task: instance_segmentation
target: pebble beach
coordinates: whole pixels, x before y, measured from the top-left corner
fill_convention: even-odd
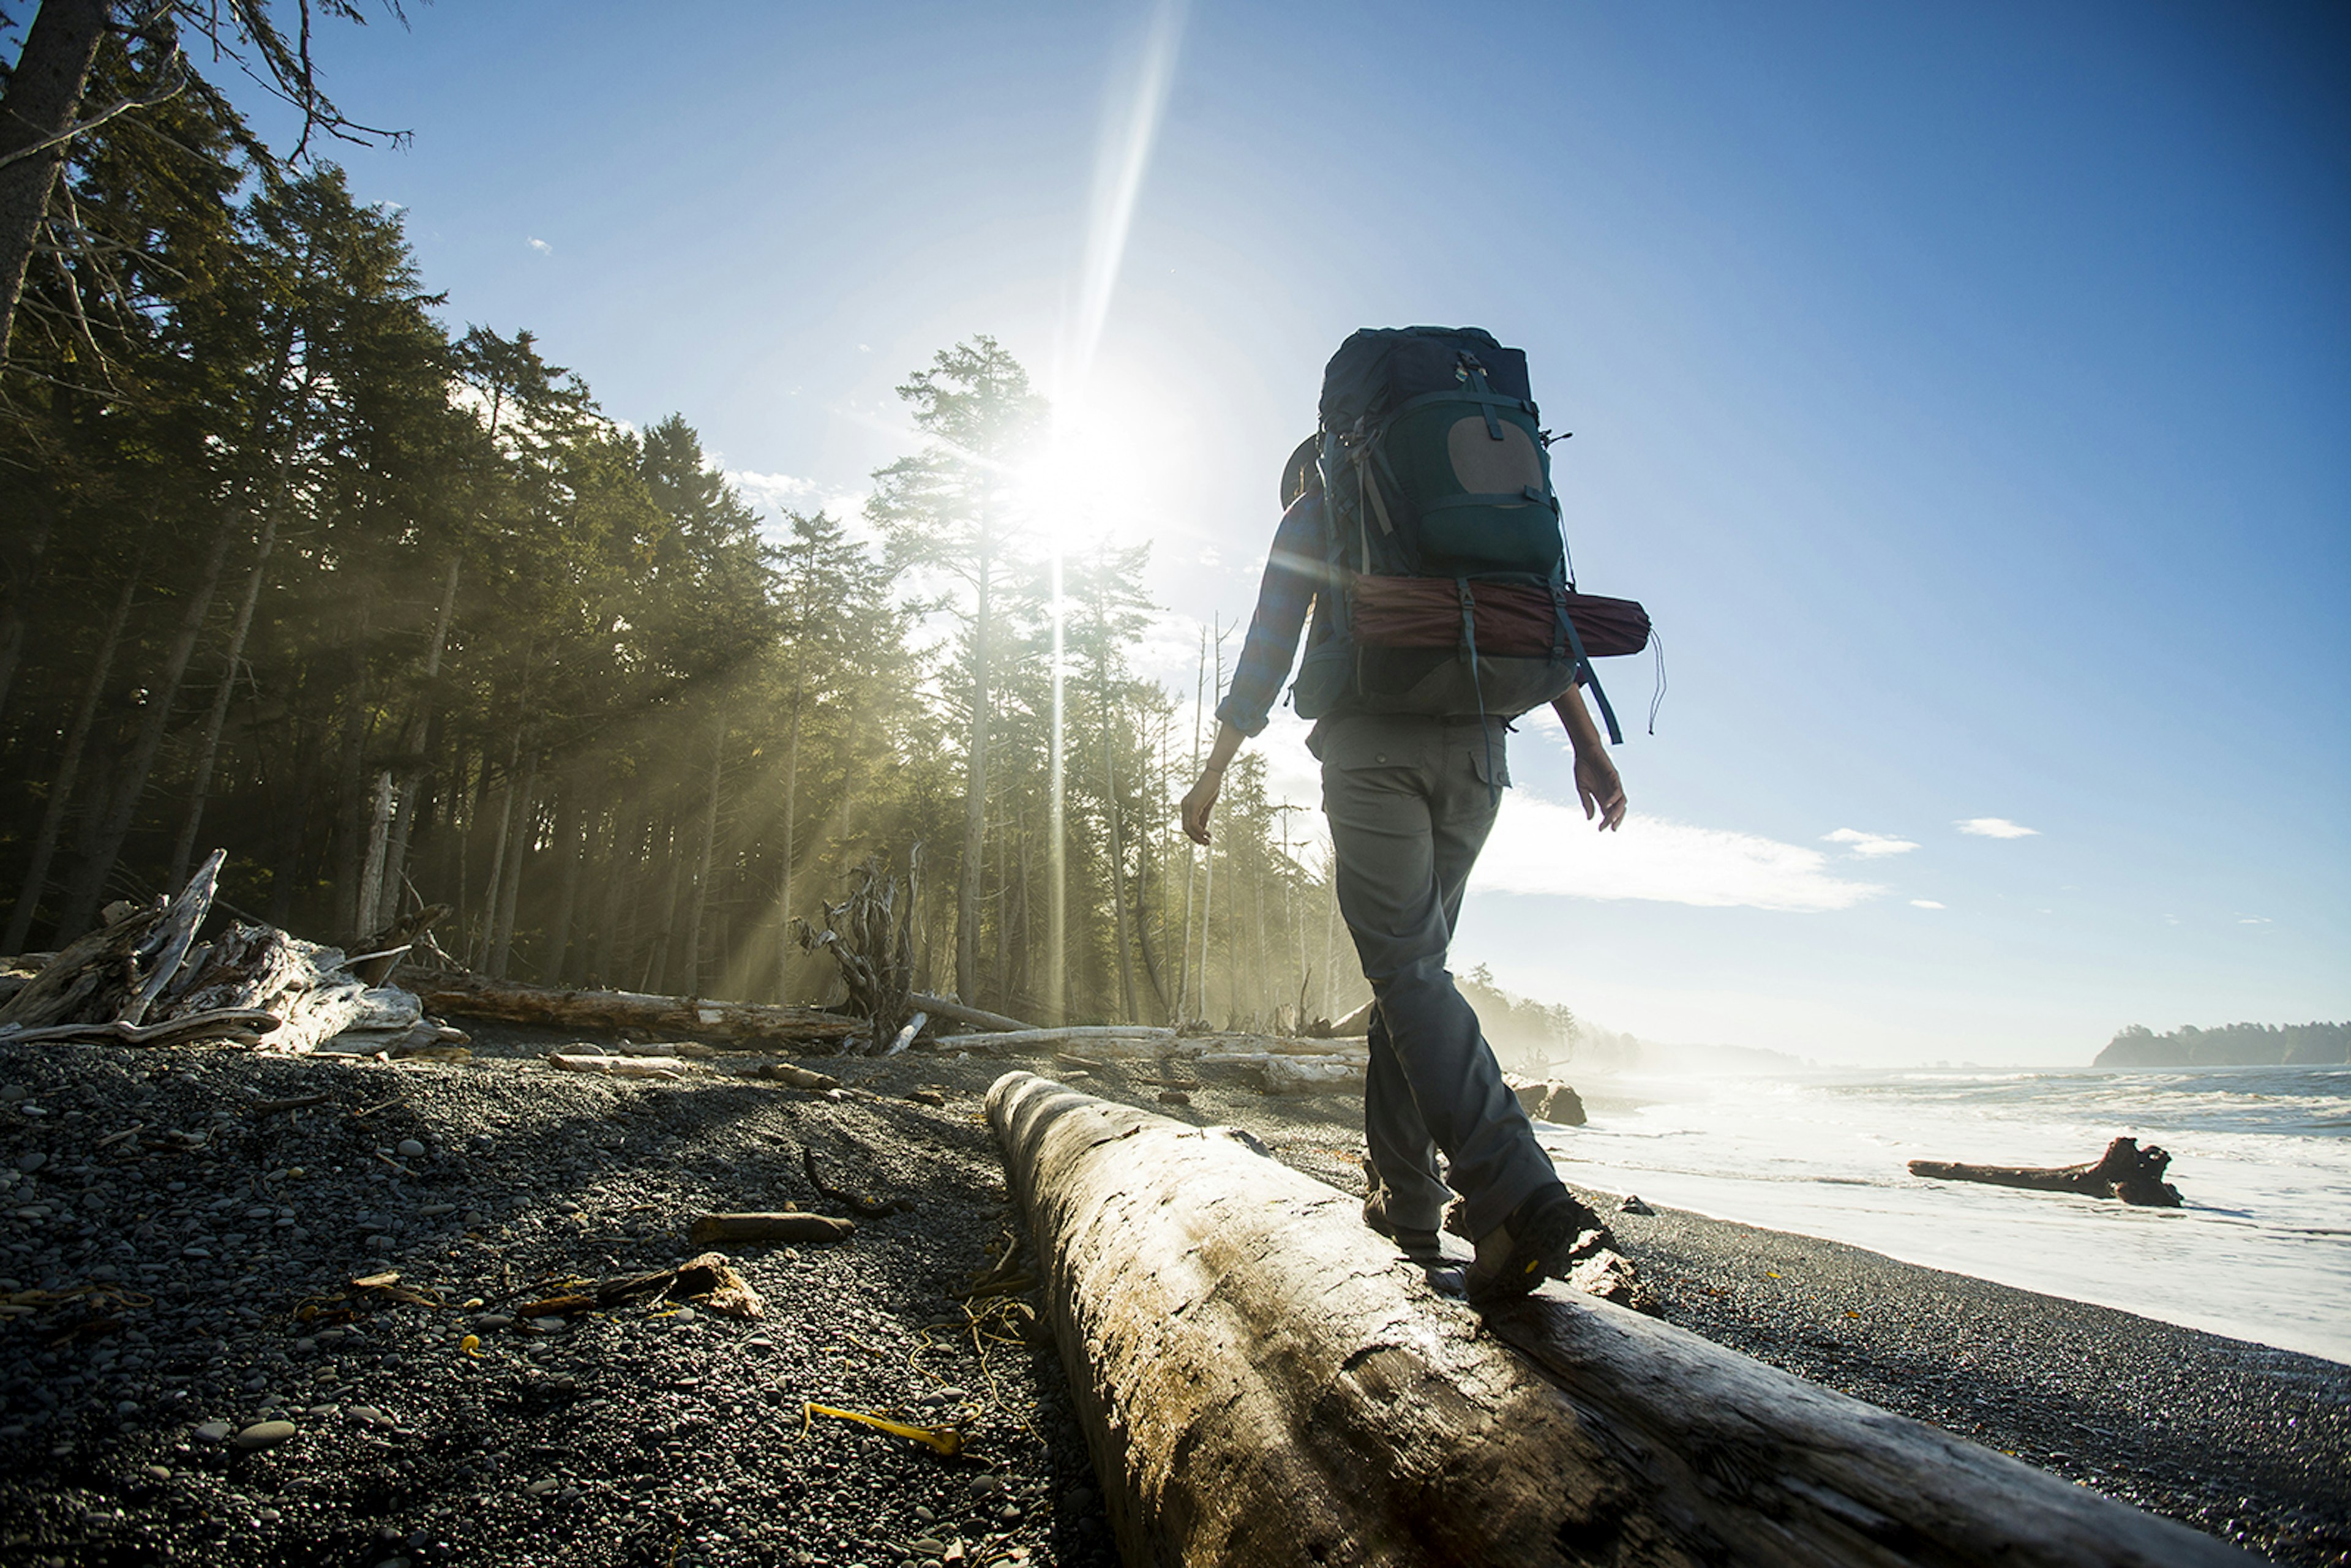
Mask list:
[[[744,1052],[681,1064],[676,1080],[625,1081],[554,1071],[545,1052],[599,1042],[514,1026],[478,1027],[470,1061],[399,1061],[85,1046],[0,1046],[0,1563],[441,1564],[1095,1564],[1116,1560],[1050,1335],[1036,1325],[1025,1256],[980,1104],[990,1082],[1019,1066],[1188,1121],[1243,1125],[1306,1173],[1356,1191],[1357,1104],[1348,1092],[1270,1096],[1208,1071],[1175,1103],[1151,1064],[913,1052],[887,1060],[799,1059],[841,1080],[831,1092],[746,1079]],[[1969,1437],[2291,1564],[2351,1564],[2351,1367],[1887,1260],[1862,1249],[1676,1212],[1617,1213],[1615,1195],[1592,1193],[1675,1323],[1787,1370]],[[724,1247],[759,1313],[644,1297],[590,1310],[524,1310],[702,1254],[686,1231],[701,1214],[789,1208],[848,1213],[808,1179],[810,1156],[826,1186],[898,1207],[836,1243]],[[950,1454],[851,1417],[955,1435]]]

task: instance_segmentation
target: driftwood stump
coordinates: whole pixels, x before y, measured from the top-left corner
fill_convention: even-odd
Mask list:
[[[1362,1225],[1357,1201],[1257,1153],[1245,1134],[1185,1125],[1018,1071],[998,1080],[987,1104],[1039,1261],[1050,1318],[1127,1568],[1479,1564],[1687,1565],[2190,1568],[2252,1561],[2219,1541],[2105,1499],[1973,1444],[1802,1381],[1672,1327],[1552,1287],[1484,1324]]]
[[[2182,1200],[2177,1188],[2163,1179],[2171,1156],[2158,1146],[2139,1147],[2133,1137],[2124,1136],[2114,1139],[2097,1161],[2065,1167],[2016,1167],[1920,1160],[1910,1161],[1907,1167],[1912,1175],[1938,1179],[1966,1181],[2038,1190],[2069,1192],[2097,1197],[2113,1197],[2129,1205],[2179,1207]]]
[[[866,1049],[870,1053],[885,1054],[913,1011],[913,905],[911,876],[919,873],[919,845],[914,872],[905,882],[891,874],[879,857],[868,860],[854,874],[856,883],[841,904],[823,905],[824,927],[796,918],[791,925],[799,945],[810,953],[827,952],[834,958],[849,992],[849,1007],[872,1024]]]

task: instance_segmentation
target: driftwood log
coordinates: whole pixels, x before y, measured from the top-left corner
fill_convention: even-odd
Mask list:
[[[909,993],[909,1003],[938,1018],[982,1030],[1002,1031],[1021,1031],[1039,1027],[1023,1020],[965,1005],[954,999],[918,992]]]
[[[663,1035],[686,1035],[736,1043],[839,1041],[863,1026],[855,1019],[811,1008],[736,1002],[623,992],[557,989],[488,978],[470,972],[411,972],[404,977],[434,1012],[582,1030],[639,1030]]]
[[[1758,1565],[1935,1564],[1937,1568],[2191,1568],[2251,1562],[2232,1548],[1939,1431],[1819,1387],[1635,1312],[1570,1298],[1555,1285],[1485,1325],[1362,1225],[1356,1200],[1261,1155],[1231,1129],[1195,1128],[1014,1072],[992,1088],[987,1107],[1039,1258],[1048,1309],[1125,1563],[1259,1568],[1273,1564]]]
[[[695,1246],[752,1242],[817,1243],[842,1240],[853,1234],[856,1228],[853,1220],[796,1211],[708,1214],[693,1220],[688,1239]]]
[[[2158,1146],[2138,1147],[2135,1137],[2116,1137],[2097,1161],[2064,1167],[2017,1167],[1921,1160],[1910,1161],[1907,1168],[1913,1176],[2120,1199],[2127,1205],[2179,1207],[2182,1200],[2177,1187],[2163,1179],[2171,1156]]]

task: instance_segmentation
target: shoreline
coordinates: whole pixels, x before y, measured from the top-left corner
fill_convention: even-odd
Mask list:
[[[1244,1125],[1297,1169],[1359,1192],[1360,1103],[1350,1093],[1271,1097],[1207,1069],[1185,1106],[1161,1103],[1157,1065],[912,1052],[893,1059],[797,1059],[844,1081],[839,1099],[733,1077],[756,1056],[728,1051],[674,1084],[559,1074],[535,1059],[578,1035],[483,1025],[472,1062],[409,1064],[83,1046],[1,1049],[0,1163],[25,1172],[0,1227],[0,1273],[30,1289],[104,1281],[138,1297],[111,1327],[52,1344],[70,1303],[16,1316],[0,1333],[0,1533],[9,1560],[439,1563],[925,1563],[1088,1564],[1111,1562],[1109,1537],[1050,1335],[962,1333],[954,1290],[988,1260],[1011,1217],[978,1102],[1001,1072],[1020,1066],[1186,1122]],[[1762,1360],[2296,1564],[2351,1564],[2351,1369],[1792,1235],[1672,1210],[1623,1217],[1603,1205],[1674,1322]],[[833,1208],[800,1174],[799,1149],[815,1148],[834,1185],[915,1202],[834,1247],[732,1248],[729,1259],[768,1304],[759,1322],[632,1309],[580,1315],[543,1334],[497,1322],[496,1302],[553,1282],[674,1265],[692,1254],[684,1221],[711,1208]],[[968,1447],[953,1459],[837,1421],[801,1433],[803,1401],[960,1423]],[[343,1303],[359,1320],[332,1340],[294,1312],[389,1269],[448,1305]],[[283,1446],[246,1453],[196,1435],[206,1421],[242,1427],[271,1415],[293,1423]],[[284,1114],[256,1107],[308,1093],[327,1103]]]

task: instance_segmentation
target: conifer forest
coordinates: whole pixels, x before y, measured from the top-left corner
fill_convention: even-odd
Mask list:
[[[707,457],[687,411],[634,428],[601,407],[586,377],[522,324],[454,325],[412,256],[399,212],[356,203],[333,164],[277,158],[200,81],[74,137],[34,244],[0,381],[0,952],[50,948],[90,927],[106,904],[175,887],[214,846],[227,849],[222,905],[324,942],[353,941],[421,904],[451,905],[435,935],[453,958],[495,977],[740,999],[827,999],[835,974],[792,936],[871,862],[906,880],[918,987],[1031,1019],[1276,1026],[1346,1011],[1364,995],[1308,822],[1270,800],[1255,754],[1228,775],[1211,850],[1176,831],[1174,806],[1201,753],[1198,720],[1238,640],[1203,639],[1196,679],[1180,691],[1137,674],[1133,654],[1154,610],[1147,549],[1103,549],[1061,562],[1060,769],[1055,768],[1054,566],[1025,515],[1017,476],[1048,412],[1019,361],[986,335],[943,348],[899,389],[923,447],[877,473],[863,515],[757,517]],[[134,45],[100,41],[89,99],[140,97]]]

